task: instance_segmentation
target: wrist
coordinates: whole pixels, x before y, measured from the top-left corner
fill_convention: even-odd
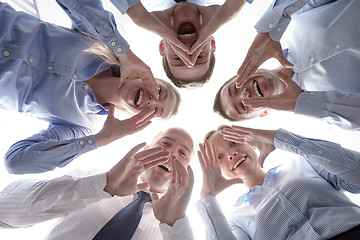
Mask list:
[[[109,184],[110,180],[109,177],[110,179],[109,175],[109,172],[107,172],[106,175],[106,182],[107,182],[103,190],[104,191],[108,193],[113,197],[115,195],[113,190],[112,189],[111,185]]]

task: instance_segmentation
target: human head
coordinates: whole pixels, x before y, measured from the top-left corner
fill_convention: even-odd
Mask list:
[[[232,121],[238,121],[242,119],[247,119],[263,115],[270,109],[262,108],[252,108],[243,104],[243,99],[254,98],[268,97],[283,93],[286,84],[277,77],[275,70],[258,69],[246,83],[244,87],[241,89],[236,88],[235,82],[237,78],[237,75],[228,80],[219,90],[216,95],[214,102],[213,110],[226,119]]]
[[[159,93],[159,99],[155,99],[149,92],[145,86],[141,79],[127,79],[124,83],[120,90],[120,104],[117,105],[127,112],[133,114],[137,114],[142,110],[149,107],[155,107],[157,114],[157,116],[161,118],[166,119],[176,114],[181,100],[180,94],[178,92],[172,85],[165,81],[160,79],[155,79],[158,84],[160,88]]]
[[[245,183],[253,177],[255,173],[261,170],[260,166],[258,162],[258,156],[256,152],[254,147],[246,143],[237,143],[225,140],[221,134],[220,131],[225,128],[231,126],[222,125],[216,130],[210,131],[205,137],[209,142],[210,144],[214,144],[217,155],[217,158],[223,175],[230,179],[237,178],[241,178]]]
[[[154,139],[150,147],[150,148],[157,147],[161,146],[165,150],[170,152],[170,155],[174,155],[185,168],[189,165],[192,156],[193,150],[193,141],[191,137],[187,132],[182,129],[178,128],[171,128],[159,133]],[[165,193],[170,183],[172,176],[172,170],[170,162],[166,162],[166,163],[156,166],[147,170],[141,175],[141,179],[145,182],[149,183],[151,192],[156,192]]]
[[[164,70],[170,80],[178,87],[197,87],[201,86],[209,80],[212,74],[215,64],[215,57],[214,52],[216,49],[215,39],[211,36],[206,42],[195,63],[195,64],[192,68],[188,68],[178,56],[166,40],[161,40],[160,42],[159,49],[162,59]],[[168,26],[172,28],[177,35],[179,40],[189,47],[191,47],[197,40],[199,32],[203,24],[202,8],[202,7],[195,4],[187,3],[179,3],[174,6],[169,13],[171,16],[171,25]]]

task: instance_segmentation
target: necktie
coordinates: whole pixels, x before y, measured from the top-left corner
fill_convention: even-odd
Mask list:
[[[112,218],[104,225],[93,239],[94,240],[101,240],[122,239],[128,239],[130,240],[134,233],[139,223],[142,216],[143,207],[145,203],[151,201],[150,195],[145,192],[141,191],[137,193],[138,198],[136,199],[121,210]]]
[[[187,0],[173,0],[178,3],[181,2],[185,2]]]

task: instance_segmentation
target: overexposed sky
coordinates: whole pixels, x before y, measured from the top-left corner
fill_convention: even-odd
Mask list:
[[[239,14],[214,34],[217,46],[216,53],[216,66],[211,80],[204,87],[195,89],[179,89],[182,101],[178,114],[173,118],[166,120],[154,120],[152,124],[144,130],[131,136],[126,137],[99,149],[85,154],[63,168],[48,173],[22,176],[8,174],[4,167],[0,167],[0,190],[12,181],[21,178],[27,178],[48,179],[65,174],[75,169],[101,168],[105,171],[112,167],[119,160],[135,145],[144,141],[150,143],[153,137],[159,132],[171,127],[182,127],[190,133],[194,140],[196,150],[206,133],[222,124],[232,124],[212,112],[213,99],[220,86],[227,80],[236,74],[256,33],[253,26],[270,4],[271,0],[256,0],[252,5],[246,4]],[[342,146],[359,151],[360,147],[355,139],[359,139],[359,133],[342,130],[336,127],[332,127],[322,121],[299,116],[289,113],[272,111],[266,118],[243,121],[239,125],[256,128],[273,129],[283,128],[304,136],[323,139],[340,143]],[[152,33],[138,27],[126,16],[122,16],[107,0],[103,0],[105,8],[112,11],[119,23],[118,29],[130,44],[133,52],[151,67],[155,77],[167,79],[162,69],[161,59],[158,49],[158,45],[161,39]],[[14,143],[47,128],[47,123],[21,113],[0,110],[0,154],[4,155],[8,148]],[[202,178],[201,171],[195,151],[192,162],[195,173],[195,184],[191,201],[188,210],[188,214],[194,226],[196,239],[204,239],[203,226],[194,206],[199,197]],[[53,220],[24,229],[0,230],[0,239],[40,239],[44,238],[57,220]],[[70,26],[69,18],[57,5],[55,1],[43,0],[37,0],[41,19],[65,26]],[[226,190],[217,197],[224,211],[228,212],[244,189],[239,185]],[[291,160],[291,156],[279,150],[275,153],[278,158],[278,162],[265,162],[265,169],[285,161]],[[264,67],[274,68],[279,65],[275,59],[264,63]],[[360,200],[358,196],[348,194],[354,201],[360,204]],[[100,116],[99,121],[99,130],[106,117]]]

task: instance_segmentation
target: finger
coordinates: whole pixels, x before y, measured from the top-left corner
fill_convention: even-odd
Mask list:
[[[212,158],[211,146],[208,140],[206,138],[205,141],[205,145],[206,155],[208,159],[207,162],[209,163],[214,162],[211,160]]]
[[[245,106],[249,106],[253,108],[267,108],[271,106],[271,99],[269,98],[261,98],[257,99],[244,99],[243,102]]]
[[[144,119],[140,120],[136,122],[136,127],[140,127],[144,124],[146,124],[152,121],[150,120],[153,119],[156,115],[155,109],[154,108],[153,112]]]
[[[139,144],[134,147],[127,153],[125,157],[127,157],[134,156],[136,152],[137,152],[147,144],[144,142],[140,144]]]
[[[176,54],[183,62],[188,68],[190,68],[194,65],[191,62],[191,56],[180,49],[173,45],[169,45],[172,47]]]
[[[151,147],[153,148],[149,148],[140,152],[135,155],[135,159],[140,160],[142,160],[149,156],[159,152],[162,152],[163,150],[163,148],[161,147]]]
[[[155,202],[159,200],[159,197],[157,193],[151,193],[151,196],[152,202]]]
[[[169,161],[169,157],[164,157],[162,158],[161,158],[157,160],[155,160],[145,164],[143,164],[143,170],[145,171],[149,169],[157,166],[168,161]]]
[[[176,164],[177,171],[179,176],[178,178],[180,181],[179,182],[185,185],[187,185],[188,181],[188,174],[185,167],[179,162],[181,161],[175,160],[174,163],[175,166]]]
[[[281,65],[287,68],[291,68],[295,66],[294,65],[286,59],[282,52],[280,53],[278,53],[280,54],[276,57],[278,61],[279,61]]]
[[[206,164],[204,160],[203,161],[202,153],[199,151],[197,151],[197,153],[200,165],[203,171],[206,169]]]
[[[162,152],[158,152],[151,155],[149,155],[142,159],[135,159],[141,162],[143,164],[147,164],[160,159],[163,158],[169,158],[169,156],[170,152],[168,151],[160,151]]]
[[[190,54],[190,50],[186,45],[176,38],[172,39],[167,39],[167,41],[179,48],[188,54]]]
[[[188,179],[188,183],[187,185],[192,187],[194,183],[194,173],[190,165],[187,166]]]
[[[150,69],[150,71],[141,73],[139,77],[141,78],[144,84],[150,93],[151,95],[155,97],[155,99],[159,99],[159,92],[160,88],[153,75],[151,71]]]
[[[122,69],[121,70],[122,74],[121,74],[118,85],[118,88],[121,88],[123,85],[128,76],[128,73],[126,72]]]
[[[209,160],[205,149],[205,145],[201,144],[202,145],[199,145],[201,153],[202,158],[205,164],[205,166],[208,166],[209,164]]]
[[[231,142],[243,143],[246,141],[242,138],[230,136],[223,136],[224,139]]]
[[[261,153],[258,160],[258,161],[260,165],[261,168],[263,168],[264,160],[265,162],[265,158]]]
[[[212,142],[211,147],[211,161],[215,163],[217,163],[216,156],[217,156],[215,146]]]
[[[138,191],[143,191],[149,189],[150,187],[149,183],[139,183],[141,184],[137,184],[137,187]]]
[[[155,109],[150,108],[146,108],[144,109],[135,115],[130,118],[130,119],[136,123],[140,122],[144,120],[154,113],[155,113]]]
[[[194,66],[196,62],[198,57],[205,46],[205,43],[201,45],[191,56],[191,62]]]
[[[205,39],[198,39],[191,48],[190,50],[190,54],[193,55],[194,55],[195,52],[199,50],[198,49],[203,47],[204,46],[207,39],[207,38]]]

